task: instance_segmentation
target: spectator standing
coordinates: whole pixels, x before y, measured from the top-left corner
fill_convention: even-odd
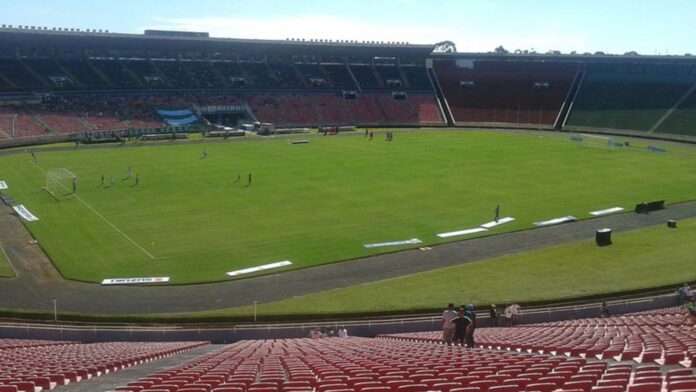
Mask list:
[[[476,324],[476,316],[474,312],[474,308],[473,304],[468,304],[465,309],[465,317],[469,319],[469,323],[465,330],[465,343],[468,348],[474,348],[475,344],[474,339],[474,332]]]
[[[687,299],[687,300],[684,305],[684,308],[686,312],[686,317],[685,321],[687,322],[690,320],[692,324],[696,324],[696,296],[692,295]]]
[[[521,307],[519,304],[515,303],[516,304],[511,305],[512,309],[512,322],[515,326],[521,323],[522,315]]]
[[[505,326],[509,327],[513,326],[513,310],[512,305],[508,305],[504,310]]]
[[[600,317],[602,318],[606,318],[611,316],[610,312],[607,305],[606,301],[605,301],[601,303],[600,310]]]
[[[457,312],[458,316],[453,319],[452,322],[455,326],[455,330],[453,340],[453,345],[465,345],[467,342],[467,331],[473,321],[466,315],[466,311],[464,307],[460,307]]]
[[[348,338],[348,332],[345,326],[343,326],[339,329],[338,333],[338,337],[341,338]]]
[[[451,345],[452,343],[455,331],[455,326],[452,321],[454,319],[459,316],[454,309],[454,304],[449,303],[447,309],[444,310],[442,315],[443,325],[443,335],[442,339],[447,345]]]
[[[682,305],[686,303],[689,298],[693,294],[691,290],[689,285],[685,282],[677,291],[679,298],[679,305]]]
[[[489,310],[489,317],[491,321],[491,326],[496,327],[498,326],[499,322],[499,312],[495,304],[492,304]]]

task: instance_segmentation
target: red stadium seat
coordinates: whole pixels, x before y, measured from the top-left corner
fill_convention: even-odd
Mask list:
[[[629,386],[628,391],[629,392],[660,392],[661,390],[661,384],[659,383],[645,383],[643,384],[634,384]]]

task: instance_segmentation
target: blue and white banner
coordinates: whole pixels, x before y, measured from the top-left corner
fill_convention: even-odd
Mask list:
[[[26,221],[31,222],[37,221],[40,219],[32,214],[32,213],[27,210],[25,206],[20,204],[12,207],[15,212]]]
[[[286,260],[282,261],[249,268],[228,272],[226,274],[232,277],[235,276],[252,273],[265,270],[277,268],[289,265],[293,262]]]
[[[370,248],[385,247],[391,246],[410,245],[422,243],[422,241],[416,238],[415,238],[407,240],[378,243],[366,244],[362,245],[366,248]]]
[[[0,181],[0,190],[4,190],[8,189],[8,185],[7,185],[6,181]]]
[[[170,278],[168,277],[143,277],[141,278],[118,278],[104,279],[101,284],[104,285],[114,285],[137,284],[163,283],[169,282]]]

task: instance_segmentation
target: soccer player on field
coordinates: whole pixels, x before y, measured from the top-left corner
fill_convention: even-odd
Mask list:
[[[206,146],[203,151],[202,159],[203,157],[203,159],[207,158],[208,154],[208,151]]]
[[[139,184],[140,180],[139,173],[136,173],[135,180],[135,185],[137,186]]]
[[[100,180],[100,186],[102,186],[103,188],[104,184],[105,177],[102,173]]]
[[[115,183],[115,179],[113,175],[110,175],[109,182],[110,182],[110,186],[113,187]]]
[[[237,171],[237,177],[235,183],[239,183],[241,179],[241,177],[239,169]]]
[[[128,173],[126,178],[129,179],[131,178],[132,174],[132,168],[130,165],[128,168]]]
[[[500,208],[499,204],[497,204],[495,210],[495,222],[498,223],[500,216]]]
[[[72,181],[72,185],[73,193],[76,193],[77,189],[77,177],[73,177]]]

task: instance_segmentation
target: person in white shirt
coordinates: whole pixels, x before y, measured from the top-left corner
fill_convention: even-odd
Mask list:
[[[445,344],[451,345],[453,340],[455,329],[455,325],[451,322],[454,318],[458,317],[458,313],[454,309],[454,304],[450,303],[444,311],[442,316],[443,324],[443,334],[442,339]]]

